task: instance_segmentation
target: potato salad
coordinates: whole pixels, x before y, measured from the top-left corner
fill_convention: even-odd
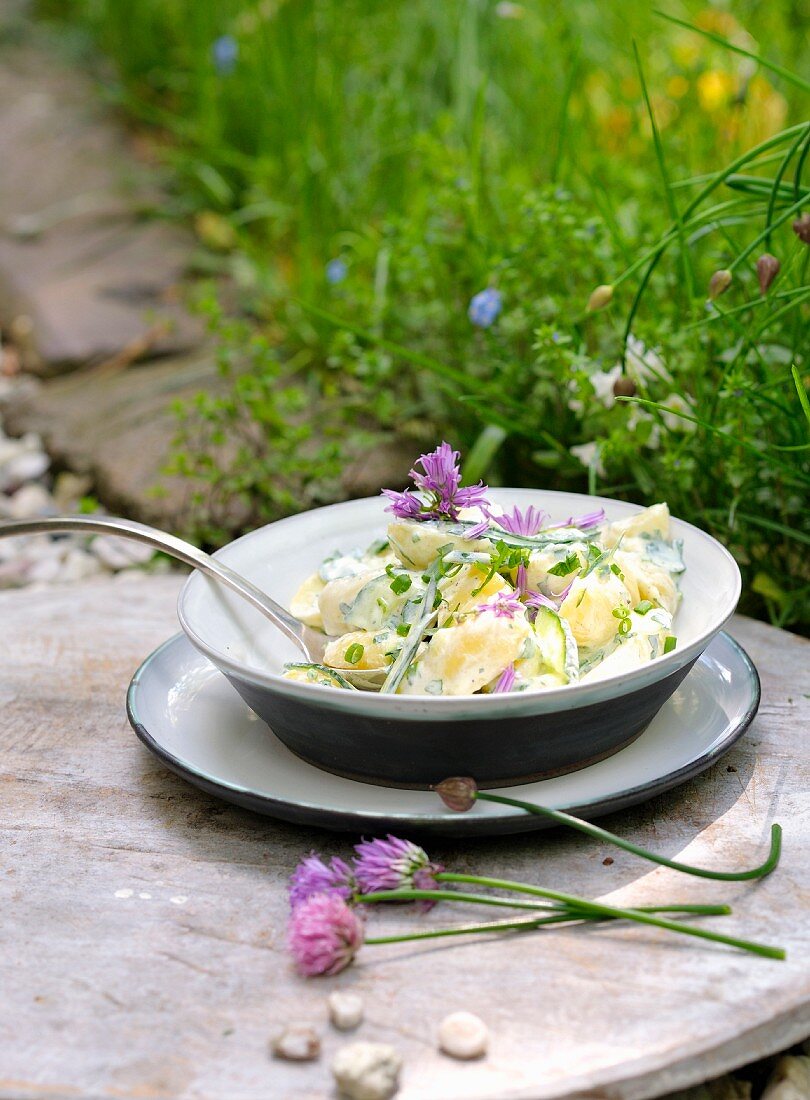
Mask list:
[[[684,569],[680,543],[671,539],[669,510],[664,502],[609,524],[601,510],[580,517],[552,518],[532,507],[501,513],[488,504],[485,485],[461,487],[457,453],[444,442],[434,453],[421,456],[411,476],[416,488],[405,492],[385,491],[393,517],[384,535],[370,547],[332,554],[305,580],[290,603],[294,616],[329,636],[322,663],[296,663],[286,666],[287,678],[349,690],[362,689],[401,694],[448,696],[542,690],[622,674],[674,649],[673,619],[679,602],[678,579]]]

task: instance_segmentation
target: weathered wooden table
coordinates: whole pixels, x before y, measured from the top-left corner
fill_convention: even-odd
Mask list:
[[[356,988],[366,999],[367,1021],[353,1037],[392,1042],[404,1054],[401,1100],[547,1100],[566,1097],[643,1098],[661,1095],[780,1049],[810,1034],[810,928],[807,734],[810,644],[744,618],[732,627],[759,667],[764,686],[760,715],[733,751],[705,775],[637,809],[604,819],[607,826],[657,851],[716,868],[757,862],[773,819],[785,827],[784,860],[774,876],[755,884],[701,881],[644,863],[616,849],[609,852],[587,838],[558,830],[515,838],[434,845],[431,854],[454,869],[503,874],[630,904],[728,900],[736,914],[714,925],[730,933],[784,945],[789,959],[778,963],[638,926],[606,926],[501,938],[367,948],[353,968],[334,978],[304,981],[293,974],[284,946],[287,878],[299,858],[314,847],[329,856],[347,851],[351,838],[274,822],[208,798],[165,770],[137,741],[124,716],[124,691],[139,660],[176,629],[173,606],[180,580],[173,576],[94,581],[80,586],[0,595],[0,836],[0,1097],[262,1100],[332,1097],[330,1057],[347,1039],[326,1025],[325,994],[335,988]],[[479,1013],[492,1029],[487,1060],[462,1065],[435,1052],[435,1026],[446,1013],[462,1007]],[[324,1054],[317,1064],[296,1065],[269,1060],[267,1039],[284,1021],[314,1021],[323,1031]],[[377,917],[393,929],[415,918],[390,909]]]

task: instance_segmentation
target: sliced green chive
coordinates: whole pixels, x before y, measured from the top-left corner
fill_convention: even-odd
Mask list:
[[[396,628],[396,633],[400,636],[404,637],[408,635],[411,628],[410,624],[406,623],[399,623]]]
[[[347,662],[352,665],[356,665],[360,660],[364,653],[364,646],[358,643],[354,643],[349,646],[345,652],[344,657]]]
[[[615,562],[610,564],[610,569],[613,574],[617,576],[620,580],[624,580],[624,574]]]
[[[580,566],[579,558],[576,553],[569,553],[563,561],[559,562],[548,570],[548,574],[560,577],[564,577],[568,575]]]
[[[643,600],[633,609],[637,614],[644,615],[648,613],[654,606],[652,602],[648,600]]]
[[[394,594],[399,595],[409,590],[412,585],[412,579],[405,574],[400,574],[394,578],[390,585],[390,588]]]
[[[675,649],[677,644],[677,637],[670,635],[665,639],[663,649],[663,653],[667,654]]]

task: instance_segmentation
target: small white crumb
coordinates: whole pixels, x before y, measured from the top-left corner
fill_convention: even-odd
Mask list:
[[[130,898],[134,895],[134,891],[131,889],[126,888],[115,891],[114,896],[117,898]]]
[[[183,895],[175,895],[169,899],[171,903],[177,905],[181,905],[185,904],[188,900],[187,896]]]
[[[140,892],[138,895],[139,898],[144,900],[151,899],[152,895],[148,892]]]
[[[354,1030],[362,1022],[364,1015],[364,1008],[363,999],[357,994],[351,992],[335,991],[328,996],[327,1001],[330,1019],[334,1027],[342,1031]]]
[[[274,1057],[291,1061],[312,1061],[319,1057],[321,1044],[318,1034],[310,1025],[298,1023],[291,1023],[271,1041],[271,1050]]]
[[[341,1048],[334,1057],[332,1064],[332,1072],[341,1093],[351,1100],[387,1100],[397,1091],[399,1074],[402,1064],[401,1055],[391,1045],[368,1042],[356,1042]]]
[[[488,1029],[480,1017],[465,1011],[460,1011],[450,1014],[441,1021],[438,1030],[438,1038],[440,1049],[452,1057],[466,1060],[480,1057],[486,1052],[488,1044]]]

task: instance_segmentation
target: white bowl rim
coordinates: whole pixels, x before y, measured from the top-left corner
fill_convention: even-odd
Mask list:
[[[716,621],[689,643],[632,670],[587,683],[575,682],[556,688],[507,694],[448,696],[383,695],[362,691],[350,692],[326,686],[287,679],[279,674],[251,667],[210,645],[190,621],[185,606],[190,589],[200,576],[195,570],[188,577],[178,597],[177,614],[183,630],[197,649],[222,671],[251,684],[322,708],[353,712],[365,716],[421,721],[428,717],[439,719],[515,717],[577,708],[621,697],[665,679],[696,658],[733,615],[740,597],[742,584],[740,570],[733,556],[719,541],[697,526],[673,516],[672,522],[707,544],[725,560],[733,583]],[[327,513],[380,501],[380,497],[366,497],[329,505],[288,516],[242,535],[214,553],[214,557],[226,556],[233,547],[257,539],[271,529],[294,524],[304,516]],[[498,486],[498,494],[536,494],[567,500],[577,498],[584,506],[620,504],[640,512],[646,507],[614,498],[549,490]]]

